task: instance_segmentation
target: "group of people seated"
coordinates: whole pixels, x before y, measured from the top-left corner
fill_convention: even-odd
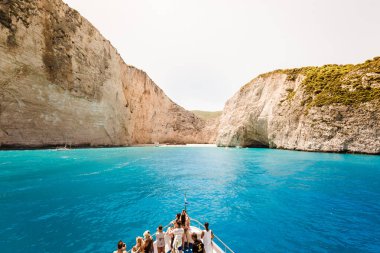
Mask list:
[[[157,228],[156,237],[156,245],[158,253],[165,253],[165,248],[169,249],[166,253],[180,253],[184,252],[203,253],[212,253],[212,241],[214,237],[213,232],[209,229],[209,225],[207,222],[204,224],[205,228],[200,234],[191,231],[190,224],[190,219],[185,209],[182,213],[178,213],[175,219],[171,222],[172,226],[169,226],[166,232],[163,231],[163,227],[161,225]],[[148,230],[143,233],[143,237],[136,237],[136,244],[131,248],[131,253],[154,253],[153,238],[149,230]],[[126,244],[119,240],[118,246],[118,250],[113,253],[126,253]]]

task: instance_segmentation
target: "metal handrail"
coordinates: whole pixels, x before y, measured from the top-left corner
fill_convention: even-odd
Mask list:
[[[227,250],[231,253],[235,253],[232,249],[217,236],[213,233],[215,239],[216,239],[223,245],[225,250],[223,251],[227,252]],[[199,221],[189,216],[190,220],[195,222],[196,223],[200,226],[204,228],[206,227]],[[164,225],[163,230],[169,227],[169,226],[174,223],[172,221],[165,226]],[[152,236],[152,238],[153,240],[156,235],[155,233],[150,235]],[[131,249],[127,251],[127,253],[131,253],[132,249],[131,247]]]
[[[214,237],[215,238],[225,247],[225,251],[227,250],[232,253],[236,253],[229,247],[228,246],[228,245],[222,241],[219,237],[214,234],[216,233],[213,233]],[[205,226],[199,221],[193,218],[189,217],[191,221],[194,221],[195,222],[202,227],[205,228]]]

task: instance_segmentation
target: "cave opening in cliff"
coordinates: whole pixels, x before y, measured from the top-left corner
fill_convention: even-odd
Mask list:
[[[244,147],[251,148],[269,148],[269,144],[267,143],[266,143],[259,141],[255,140],[251,140],[251,141],[246,142],[244,146]]]

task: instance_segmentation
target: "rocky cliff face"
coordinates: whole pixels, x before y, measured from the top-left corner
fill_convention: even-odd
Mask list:
[[[142,71],[125,64],[115,49],[91,24],[78,13],[59,0],[1,0],[0,5],[0,147],[34,147],[69,144],[75,146],[111,146],[159,142],[182,143],[208,143],[210,135],[204,121],[172,102],[154,82]]]
[[[233,146],[266,147],[313,151],[341,152],[380,153],[380,57],[358,65],[330,65],[287,70],[279,70],[259,76],[243,87],[226,103],[220,122],[216,141],[219,146]]]

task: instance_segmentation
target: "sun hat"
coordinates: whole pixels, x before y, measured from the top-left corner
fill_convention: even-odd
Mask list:
[[[148,237],[149,235],[150,237],[150,232],[151,231],[147,230],[143,233],[144,238]]]

